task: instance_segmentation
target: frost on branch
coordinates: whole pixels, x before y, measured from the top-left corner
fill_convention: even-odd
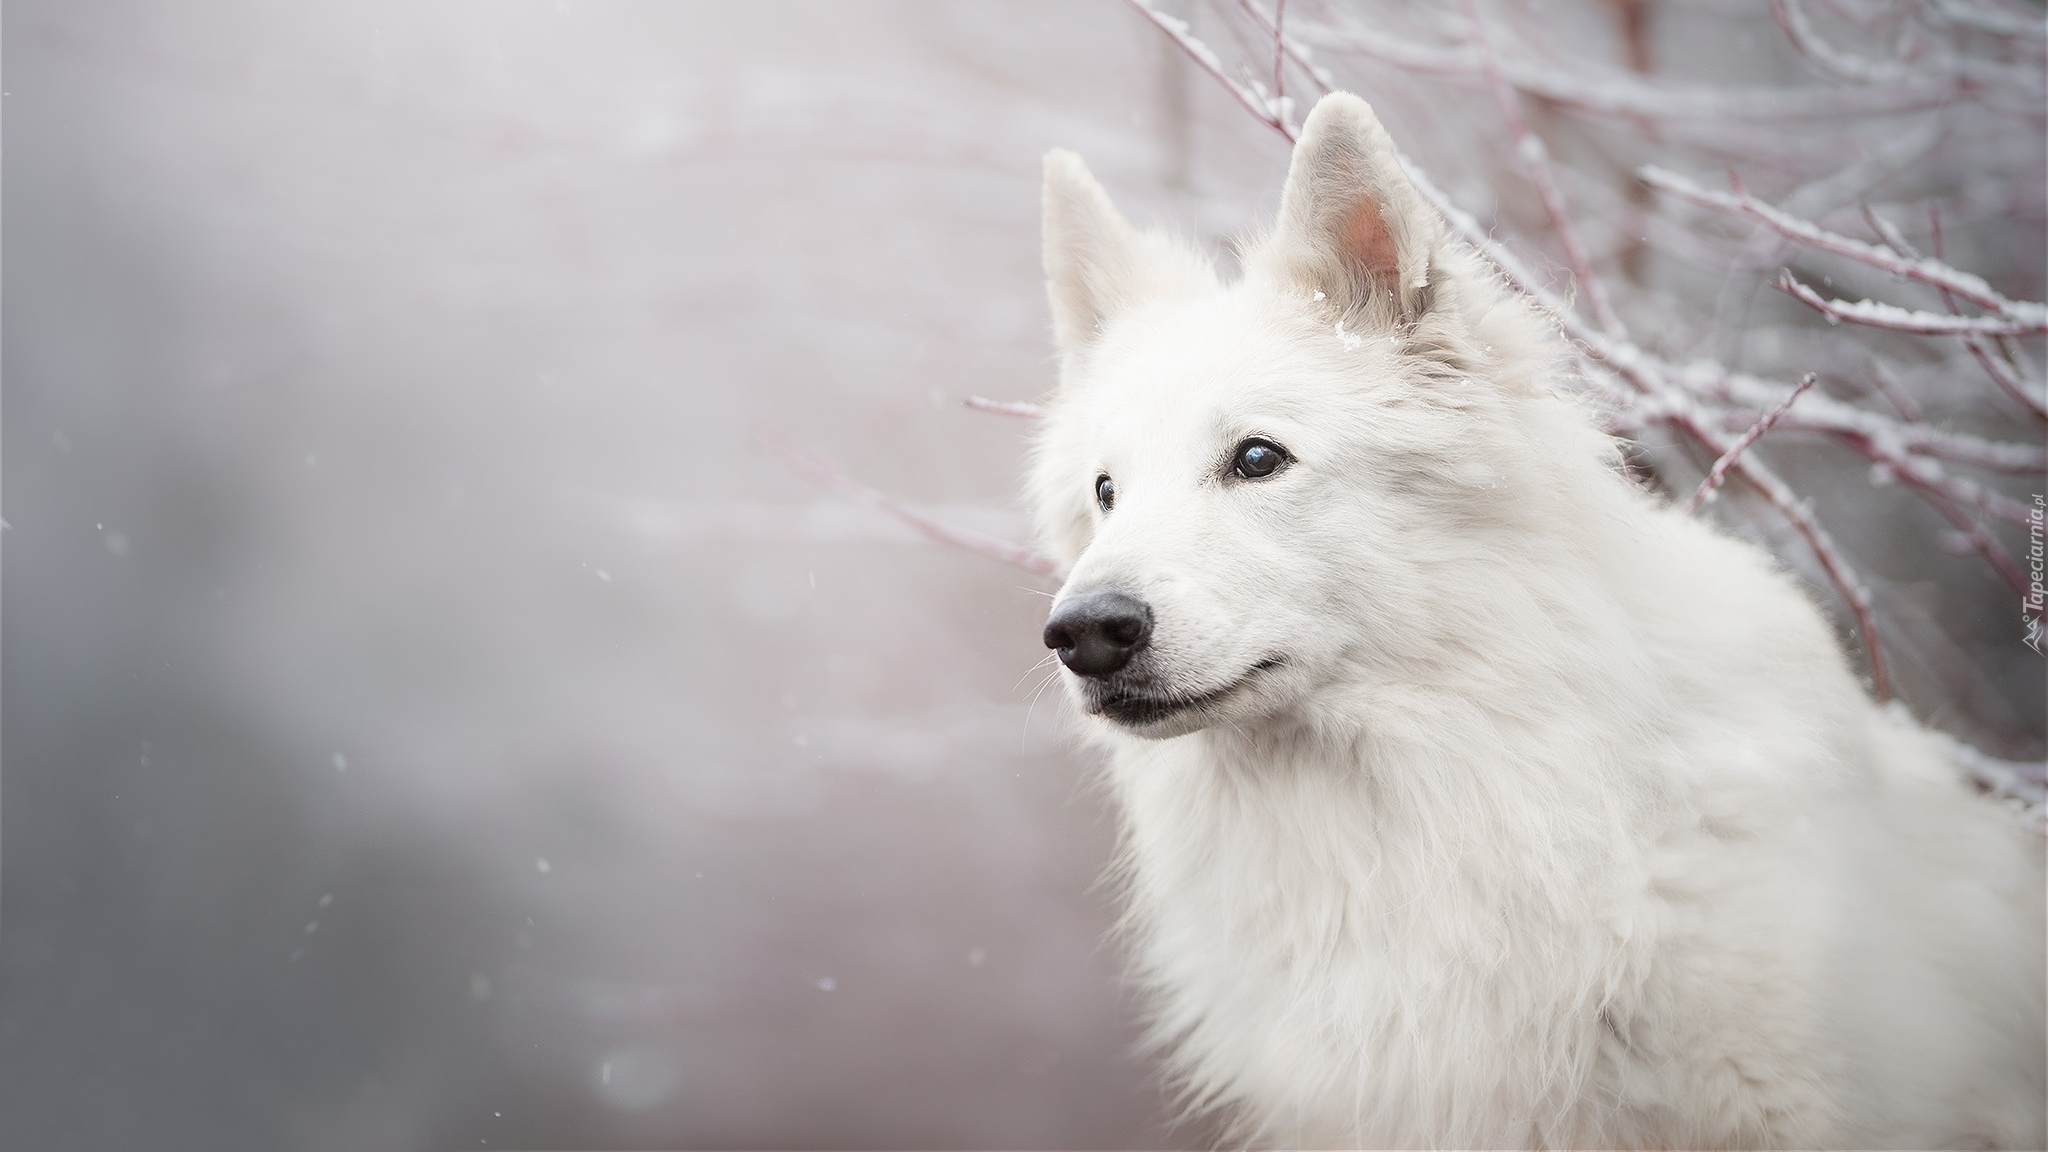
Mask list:
[[[2043,490],[2042,275],[2048,41],[2039,10],[1998,0],[1848,4],[1774,0],[1766,7],[1545,0],[1465,0],[1455,7],[1331,1],[1276,9],[1253,0],[1167,7],[1158,0],[1128,0],[1257,120],[1291,141],[1295,130],[1252,79],[1267,60],[1285,61],[1300,91],[1359,90],[1406,145],[1417,186],[1511,283],[1557,315],[1584,378],[1674,497],[1693,490],[1695,506],[1730,481],[1715,512],[1830,590],[1880,699],[1899,687],[1920,710],[2005,756],[2041,755],[2040,659],[2025,647],[2032,495]],[[1979,783],[2010,794],[2009,777],[1985,770]]]
[[[1631,458],[1676,500],[1712,490],[1708,514],[1775,551],[1834,611],[1879,698],[1901,695],[1917,713],[1967,740],[1983,786],[2009,794],[2041,774],[2043,661],[2028,645],[2034,496],[2048,488],[2042,251],[2048,248],[2048,20],[2021,0],[1779,0],[1758,5],[1634,0],[1469,0],[1443,5],[1351,0],[1125,0],[1138,27],[1172,45],[1189,77],[1220,96],[1176,131],[1218,133],[1235,116],[1269,128],[1276,154],[1296,136],[1295,111],[1337,86],[1364,94],[1402,145],[1418,190],[1519,289],[1556,315],[1582,381],[1639,451]],[[1029,418],[1032,404],[975,398],[969,407]],[[1237,193],[1221,172],[1189,202]]]

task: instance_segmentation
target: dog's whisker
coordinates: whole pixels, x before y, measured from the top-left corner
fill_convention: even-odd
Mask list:
[[[1053,652],[1036,662],[1021,675],[1013,686],[1013,692],[1023,684],[1025,680],[1057,659],[1057,653]]]

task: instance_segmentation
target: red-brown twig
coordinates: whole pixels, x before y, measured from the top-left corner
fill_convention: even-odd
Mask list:
[[[2025,386],[2006,360],[1985,345],[1984,341],[1975,337],[1966,337],[1963,343],[1996,386],[2005,394],[2038,418],[2048,419],[2048,403]]]
[[[1771,429],[1800,396],[1814,385],[1817,378],[1814,373],[1808,372],[1802,376],[1785,400],[1753,424],[1712,466],[1685,506],[1687,514],[1694,514],[1710,499],[1725,480],[1728,471],[1746,451]]]
[[[1913,423],[1924,420],[1924,412],[1918,403],[1905,391],[1891,371],[1882,361],[1872,360],[1870,367],[1871,378],[1876,387],[1903,419]]]
[[[2048,402],[2035,396],[2033,389],[2022,385],[2020,375],[2005,354],[2009,346],[1994,349],[1991,342],[1975,336],[1965,337],[1963,343],[1996,386],[2038,419],[2048,420]],[[1930,237],[1936,259],[1942,258],[1943,235],[1939,210],[1929,207]],[[1953,293],[1945,290],[1940,293],[1951,314],[1959,313]],[[1886,236],[1887,243],[1896,248],[1901,246],[1903,239]]]

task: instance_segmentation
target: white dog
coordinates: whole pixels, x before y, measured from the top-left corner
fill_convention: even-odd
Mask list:
[[[1243,279],[1225,284],[1197,250],[1128,226],[1075,155],[1046,157],[1045,256],[1062,369],[1028,484],[1044,544],[1069,572],[1045,631],[1090,726],[1113,756],[1136,965],[1152,997],[1154,1035],[1193,1108],[1225,1111],[1241,1141],[1377,1146],[2043,1146],[2047,1088],[2042,841],[1961,783],[1931,736],[1866,697],[1817,607],[1765,554],[1669,507],[1622,476],[1616,444],[1565,390],[1555,333],[1421,202],[1367,104],[1343,93],[1318,103],[1295,151],[1275,228],[1246,251]]]

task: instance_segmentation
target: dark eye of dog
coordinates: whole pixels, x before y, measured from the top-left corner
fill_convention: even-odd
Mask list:
[[[1113,482],[1110,477],[1105,474],[1098,477],[1095,487],[1096,498],[1099,506],[1104,512],[1110,511],[1114,503],[1115,497],[1115,491]]]
[[[1271,442],[1259,439],[1249,439],[1238,446],[1234,461],[1234,471],[1240,477],[1247,479],[1258,479],[1268,477],[1281,469],[1287,461],[1284,450]]]

